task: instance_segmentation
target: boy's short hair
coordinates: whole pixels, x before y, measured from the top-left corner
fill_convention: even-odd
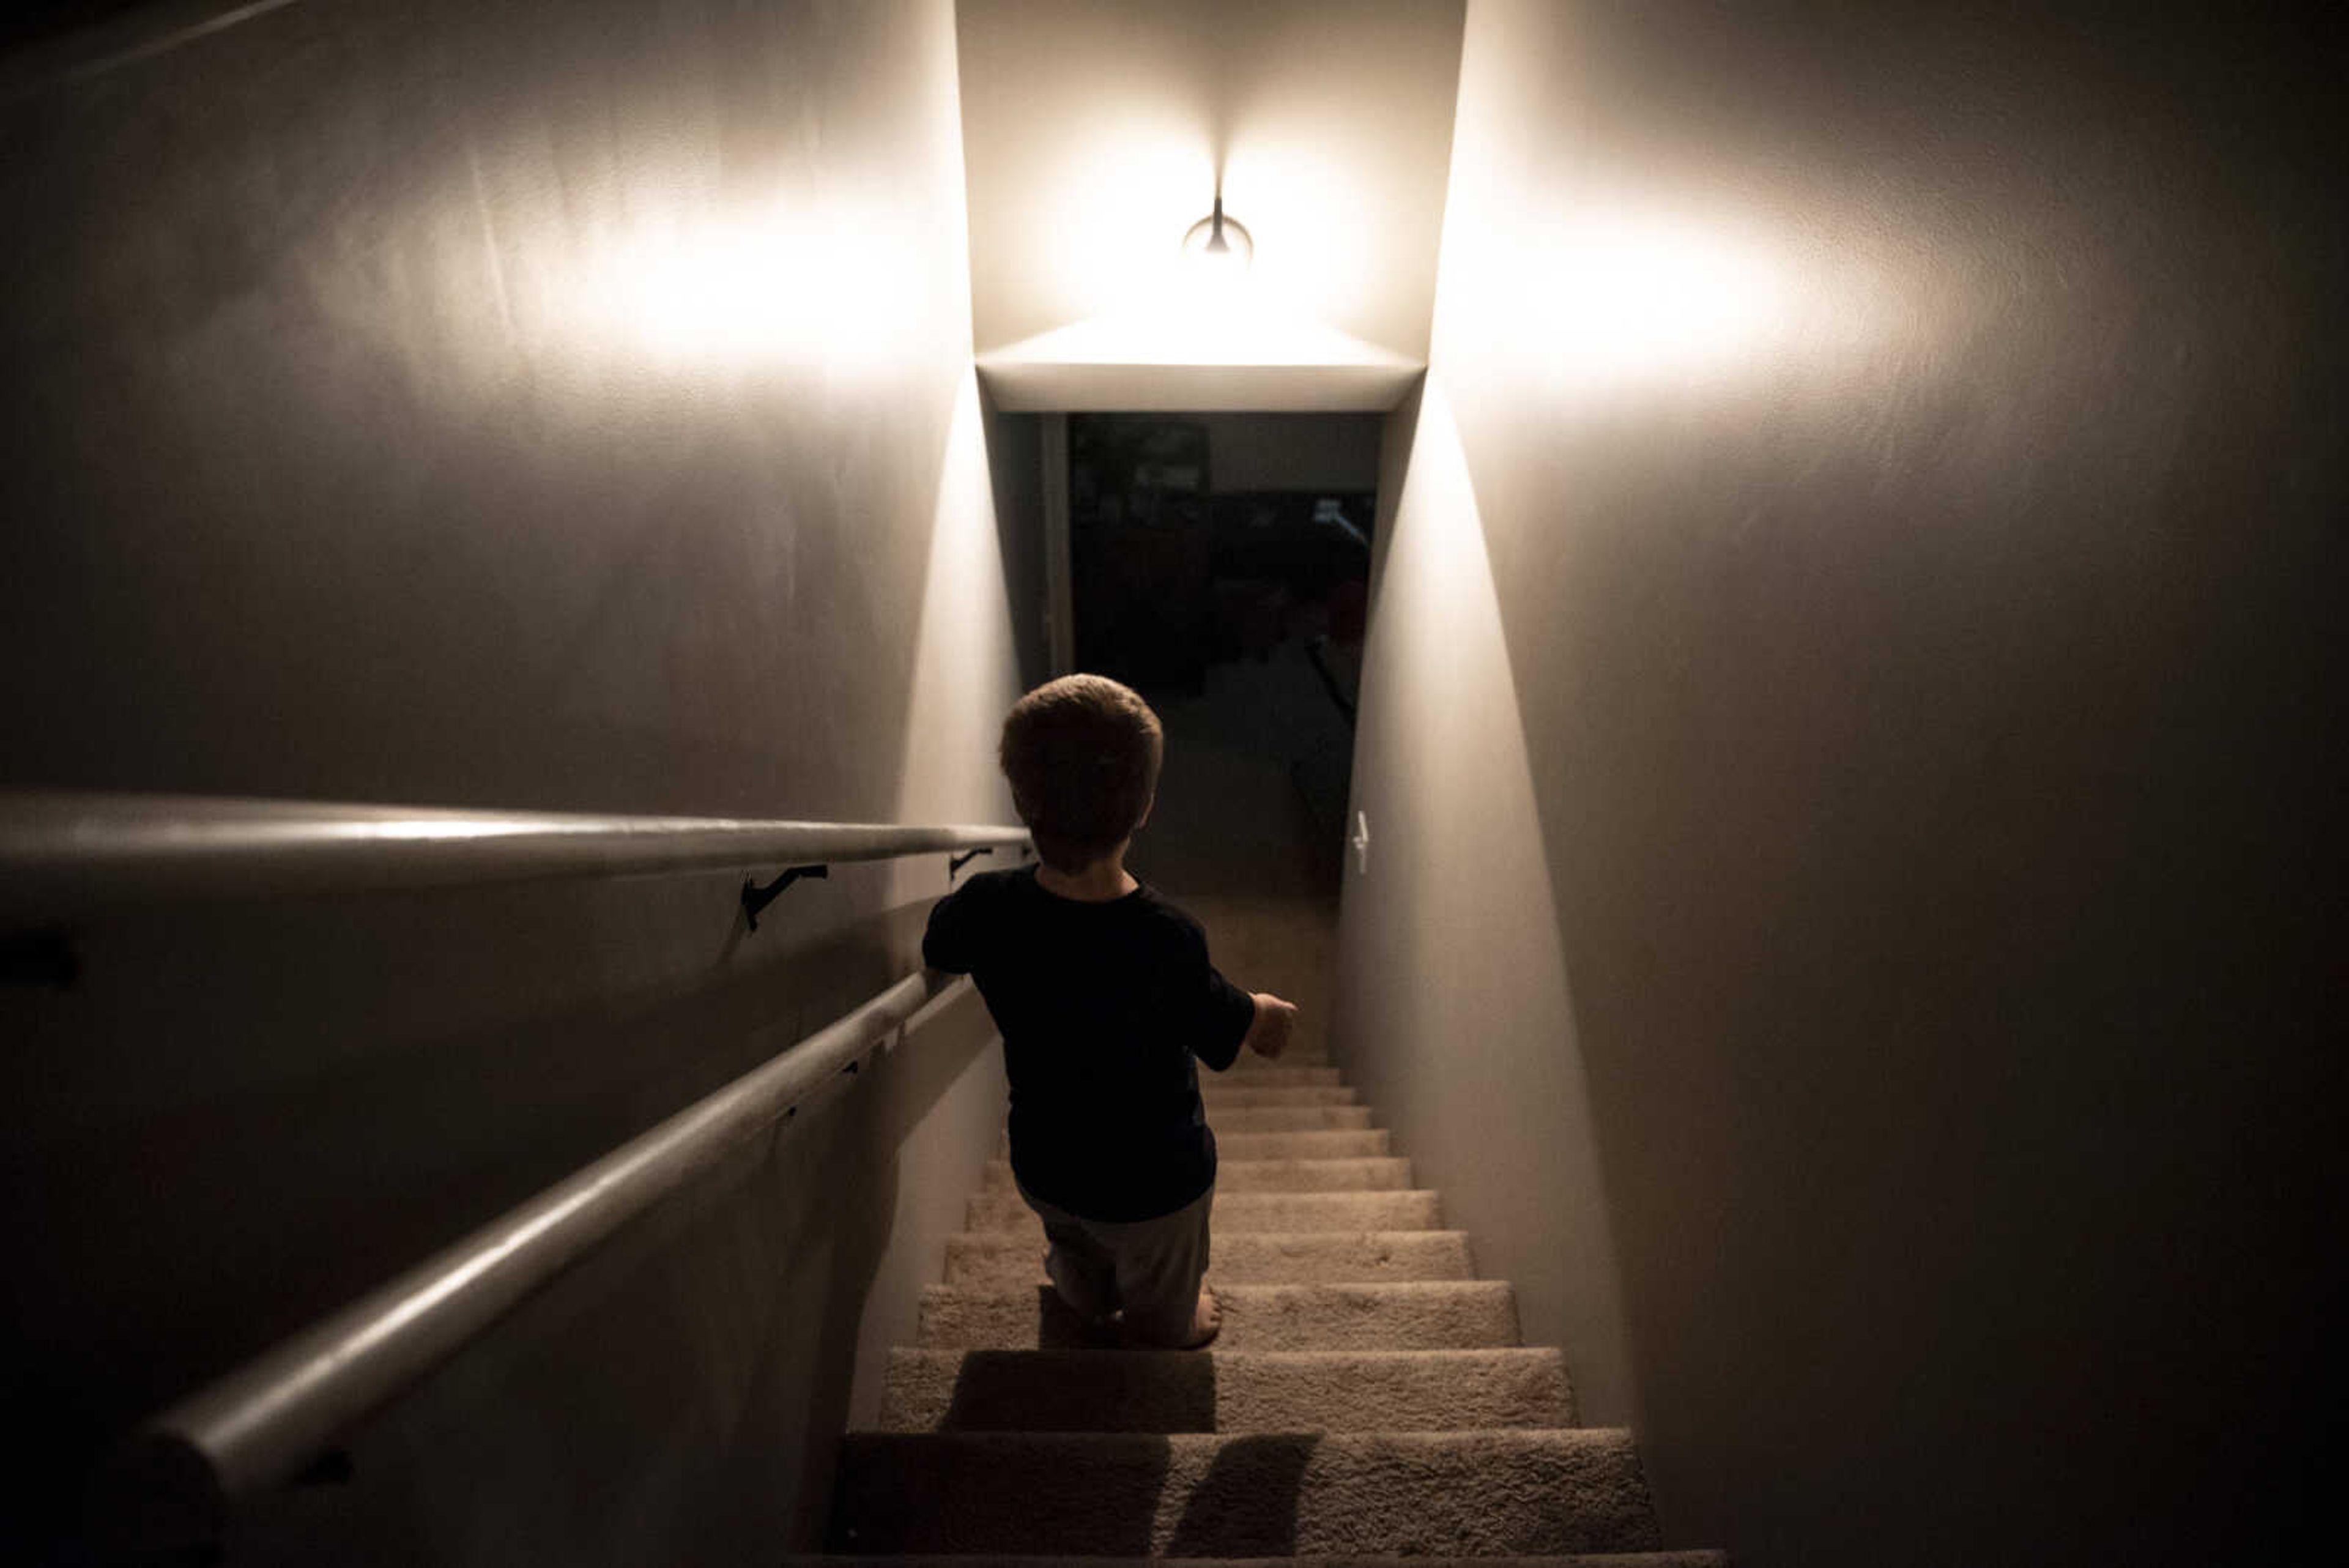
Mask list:
[[[1004,722],[999,757],[1019,812],[1046,866],[1074,875],[1112,851],[1137,828],[1153,799],[1163,754],[1163,731],[1155,714],[1137,692],[1104,676],[1080,674],[1060,678],[1030,691],[1015,704]]]

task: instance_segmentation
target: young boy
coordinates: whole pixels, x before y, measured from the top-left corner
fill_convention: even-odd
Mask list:
[[[1087,1322],[1103,1327],[1121,1308],[1127,1341],[1144,1345],[1198,1348],[1219,1330],[1219,1306],[1204,1282],[1216,1154],[1198,1091],[1195,1059],[1222,1072],[1245,1046],[1277,1057],[1292,1032],[1297,1009],[1277,996],[1242,992],[1211,967],[1201,926],[1125,872],[1123,857],[1151,808],[1164,746],[1158,719],[1136,692],[1105,677],[1075,674],[1034,690],[1014,706],[1003,727],[999,759],[1042,864],[976,876],[933,909],[924,942],[926,963],[973,976],[1003,1036],[1010,1089],[1010,1162],[1022,1199],[1041,1217],[1050,1244],[1044,1265],[1061,1297]]]

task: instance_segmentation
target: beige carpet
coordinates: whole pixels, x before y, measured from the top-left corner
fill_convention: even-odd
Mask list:
[[[1211,1351],[1126,1351],[1068,1314],[1042,1277],[1042,1233],[999,1158],[968,1201],[967,1231],[949,1243],[943,1282],[925,1290],[916,1345],[892,1352],[879,1430],[844,1438],[830,1537],[834,1554],[893,1558],[908,1568],[979,1568],[1176,1557],[1254,1568],[1304,1563],[1400,1568],[1385,1560],[1719,1568],[1718,1553],[1665,1552],[1635,1447],[1626,1430],[1577,1428],[1565,1360],[1557,1348],[1522,1346],[1511,1286],[1475,1278],[1468,1236],[1444,1227],[1440,1195],[1416,1187],[1411,1165],[1316,1048],[1306,1061],[1243,1064],[1206,1090],[1222,1155],[1209,1280],[1225,1305],[1225,1328]]]

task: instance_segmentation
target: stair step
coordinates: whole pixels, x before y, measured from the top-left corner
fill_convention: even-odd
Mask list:
[[[1233,1106],[1202,1096],[1213,1112],[1209,1118],[1220,1147],[1227,1136],[1267,1136],[1309,1132],[1346,1131],[1361,1132],[1373,1131],[1371,1107],[1361,1105],[1249,1106]],[[999,1143],[999,1152],[1008,1151],[1008,1128]]]
[[[1430,1189],[1401,1191],[1326,1192],[1217,1192],[1213,1202],[1211,1224],[1216,1232],[1435,1230],[1441,1228],[1440,1195]],[[967,1201],[967,1228],[969,1231],[1030,1231],[1041,1240],[1041,1225],[1016,1191],[982,1189]]]
[[[1235,1060],[1233,1071],[1251,1068],[1324,1067],[1336,1065],[1326,1045],[1293,1044],[1276,1058],[1267,1058],[1250,1050],[1243,1049]]]
[[[1360,1105],[1216,1108],[1209,1119],[1219,1140],[1226,1134],[1278,1133],[1319,1130],[1366,1130],[1371,1128],[1371,1107]]]
[[[1220,1126],[1215,1130],[1218,1154],[1221,1160],[1372,1158],[1392,1155],[1392,1131],[1383,1128],[1354,1129],[1326,1129],[1288,1132],[1225,1132]]]
[[[1393,1157],[1257,1160],[1220,1159],[1216,1178],[1217,1191],[1229,1192],[1402,1190],[1414,1186],[1409,1159]],[[1017,1191],[1009,1160],[990,1160],[985,1170],[984,1188],[992,1191]]]
[[[1376,1158],[1392,1154],[1392,1134],[1388,1128],[1321,1129],[1295,1132],[1225,1132],[1219,1117],[1216,1136],[1219,1158],[1228,1159]],[[999,1137],[995,1158],[1008,1158],[1009,1149],[1008,1131]]]
[[[1209,1432],[1394,1431],[1564,1428],[1573,1422],[1563,1355],[1556,1348],[1495,1348],[1438,1351],[1157,1352],[1107,1350],[966,1350],[892,1349],[879,1425],[886,1431]]]
[[[1289,1285],[1217,1283],[1211,1270],[1209,1282],[1223,1305],[1224,1320],[1217,1348],[1275,1351],[1401,1349],[1458,1349],[1517,1346],[1520,1340],[1513,1288],[1502,1281],[1457,1281]],[[1115,1345],[1115,1337],[1088,1329],[1049,1286],[1010,1287],[924,1286],[916,1343],[926,1349],[1102,1349]]]
[[[1268,1062],[1249,1053],[1221,1075],[1206,1069],[1199,1075],[1202,1085],[1219,1083],[1263,1087],[1282,1086],[1333,1086],[1341,1085],[1340,1070],[1333,1066],[1292,1065],[1283,1062]]]
[[[835,1543],[860,1553],[919,1552],[1258,1556],[1376,1552],[1475,1556],[1652,1550],[1659,1533],[1644,1478],[1628,1431],[1586,1430],[1226,1435],[1032,1434],[1026,1433],[849,1434],[843,1442],[833,1528]]]
[[[1350,1106],[1359,1103],[1357,1090],[1341,1085],[1259,1086],[1246,1083],[1236,1085],[1224,1079],[1203,1078],[1200,1087],[1203,1101],[1211,1114],[1219,1109],[1266,1109],[1328,1106]]]
[[[1466,1232],[1455,1231],[1398,1231],[1218,1233],[1212,1238],[1211,1283],[1298,1283],[1464,1280],[1475,1275]],[[966,1233],[948,1239],[945,1282],[950,1285],[1005,1287],[1033,1286],[1045,1281],[1040,1261],[1044,1240],[1040,1228],[1031,1235],[1010,1232]]]
[[[1565,1555],[1458,1557],[1441,1555],[1402,1557],[1368,1555],[1184,1559],[1184,1568],[1731,1568],[1729,1554],[1712,1551],[1577,1553]],[[1165,1568],[1162,1559],[1102,1556],[1011,1555],[983,1553],[948,1555],[909,1553],[884,1555],[799,1555],[781,1558],[782,1568]]]

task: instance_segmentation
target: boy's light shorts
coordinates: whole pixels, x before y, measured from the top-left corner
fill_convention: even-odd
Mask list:
[[[1021,1186],[1020,1197],[1041,1218],[1050,1247],[1045,1268],[1063,1301],[1087,1320],[1101,1320],[1122,1306],[1128,1337],[1142,1343],[1178,1346],[1189,1337],[1200,1286],[1209,1262],[1209,1218],[1214,1189],[1173,1213],[1141,1221],[1110,1222],[1081,1218],[1040,1199]]]

